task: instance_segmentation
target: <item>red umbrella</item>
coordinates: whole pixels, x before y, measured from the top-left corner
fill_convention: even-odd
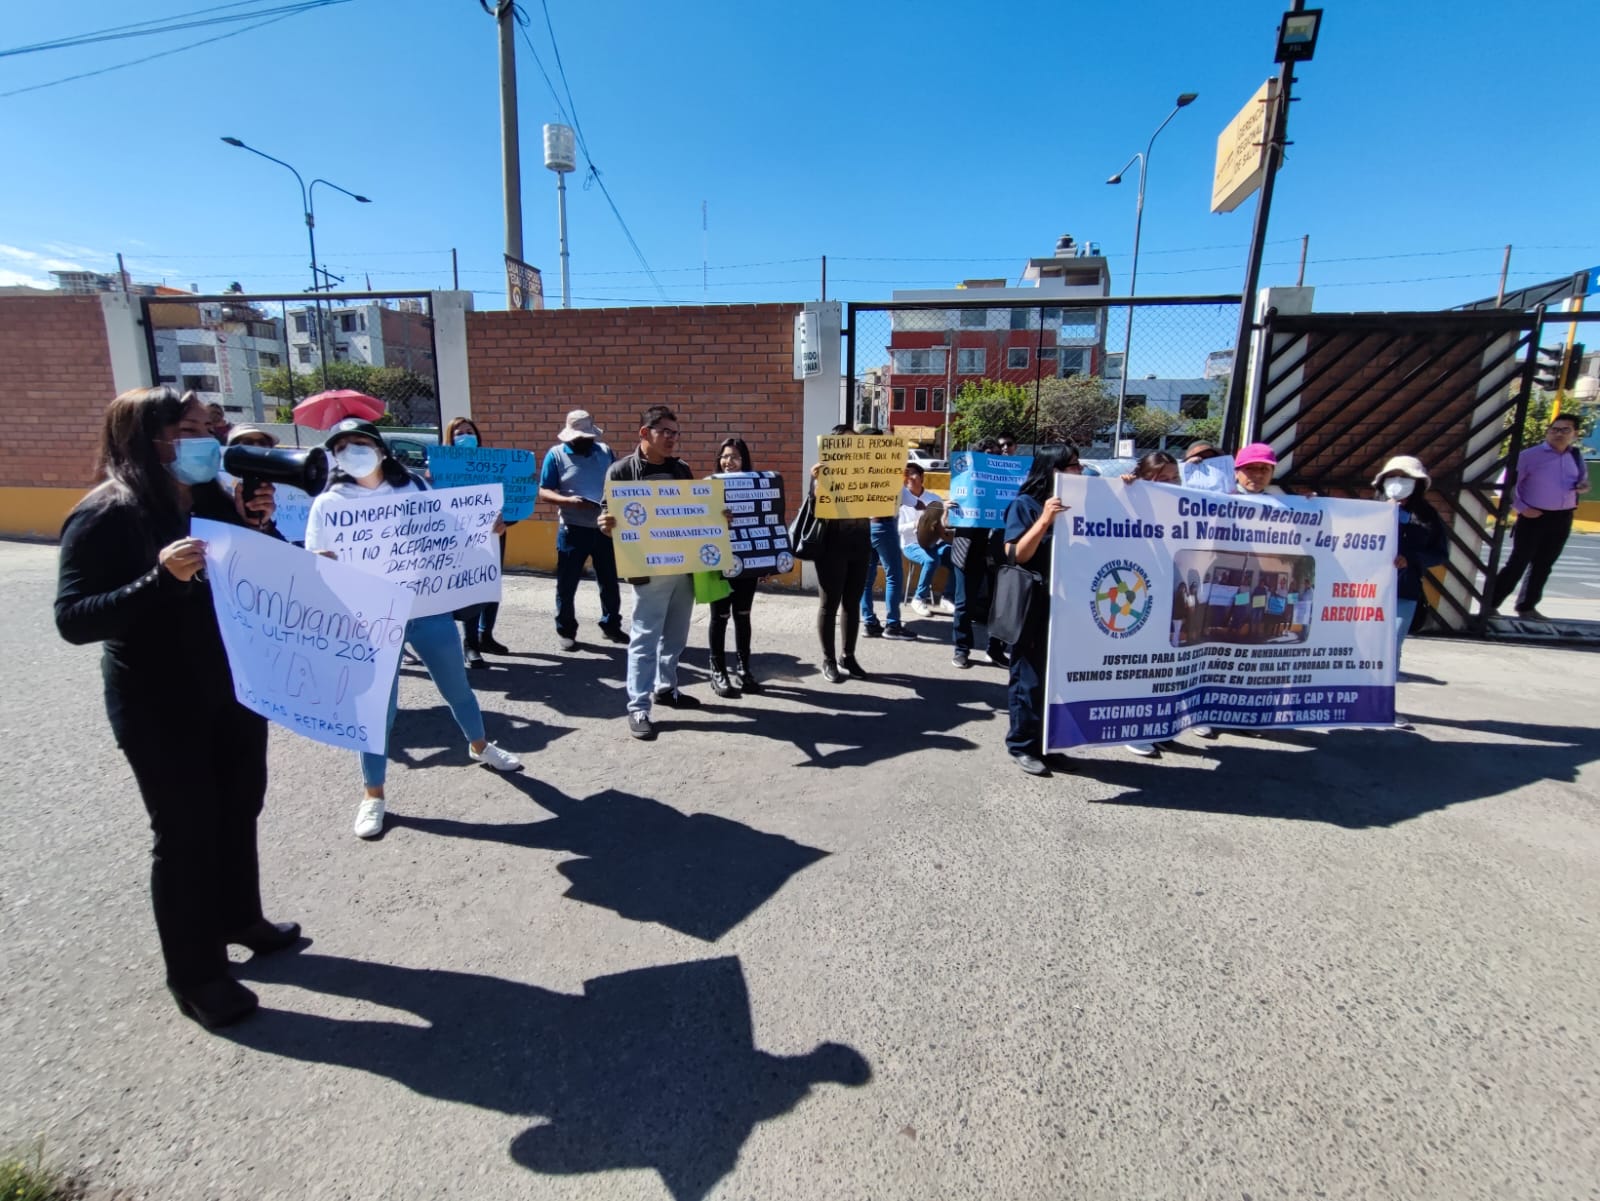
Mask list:
[[[351,389],[337,389],[316,394],[297,404],[292,411],[296,424],[316,429],[328,429],[344,418],[357,417],[370,421],[378,421],[386,409],[383,401]]]

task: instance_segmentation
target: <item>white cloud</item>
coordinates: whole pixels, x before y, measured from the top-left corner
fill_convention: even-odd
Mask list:
[[[101,261],[114,260],[114,254],[70,243],[54,242],[43,242],[41,247],[52,254],[70,259],[83,259],[91,261]]]
[[[32,276],[0,266],[0,287],[9,287],[24,286],[45,289],[52,289],[56,286],[54,280]]]

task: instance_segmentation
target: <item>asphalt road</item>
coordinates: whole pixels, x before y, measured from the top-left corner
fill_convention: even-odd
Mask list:
[[[1545,590],[1545,595],[1554,598],[1600,602],[1600,534],[1574,534],[1569,539],[1552,573]]]
[[[1183,741],[1155,763],[1097,751],[1076,774],[1029,780],[1005,760],[999,672],[950,669],[947,643],[862,645],[876,681],[832,688],[815,675],[809,602],[763,594],[755,607],[759,657],[773,693],[683,714],[647,746],[625,737],[618,649],[555,650],[549,580],[511,579],[501,636],[521,654],[477,680],[493,735],[529,762],[513,780],[471,766],[431,685],[407,671],[390,786],[393,827],[375,844],[349,833],[359,785],[354,758],[275,730],[261,847],[270,914],[302,920],[313,941],[302,953],[242,966],[267,1008],[225,1038],[183,1021],[164,993],[145,891],[148,832],[100,707],[96,651],[62,644],[50,623],[54,550],[0,543],[0,577],[12,616],[0,629],[0,833],[0,1142],[43,1138],[47,1156],[133,1198],[809,1199],[1052,1198],[1595,1198],[1600,1177],[1600,772],[1600,674],[1582,651],[1412,641],[1400,701],[1420,728]]]

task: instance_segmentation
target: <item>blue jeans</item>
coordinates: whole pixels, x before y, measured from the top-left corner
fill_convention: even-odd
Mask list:
[[[988,611],[982,596],[989,568],[988,559],[976,545],[969,549],[965,568],[951,567],[954,596],[954,610],[952,628],[952,648],[971,652],[974,646],[974,620],[987,623]],[[988,640],[988,650],[1003,648],[1003,644],[991,636]]]
[[[658,689],[676,689],[678,662],[686,644],[694,603],[692,576],[685,574],[647,579],[633,584],[634,602],[628,651],[627,685],[629,713],[650,714],[654,691]]]
[[[874,520],[870,531],[872,555],[868,562],[867,586],[862,595],[860,606],[861,622],[871,628],[878,624],[874,611],[872,586],[877,564],[883,565],[885,580],[885,623],[897,626],[901,621],[900,606],[904,591],[904,567],[898,533],[892,522],[883,528]]]
[[[1395,657],[1397,671],[1401,656],[1401,649],[1412,624],[1419,602],[1414,599],[1397,599],[1395,615],[1396,620]]]
[[[464,663],[461,637],[451,614],[445,613],[412,619],[406,626],[405,640],[422,660],[440,693],[469,743],[484,739],[485,735],[481,710],[469,683]],[[387,759],[385,754],[362,753],[360,757],[364,785],[371,788],[381,787],[385,782]],[[399,678],[398,669],[392,685],[385,730],[391,732],[397,710]]]
[[[947,543],[940,545],[936,553],[931,555],[922,549],[919,544],[904,548],[903,553],[906,558],[921,569],[914,598],[931,604],[933,580],[938,567],[951,568],[951,546]],[[946,587],[946,596],[951,593],[951,581],[947,576]]]
[[[613,541],[595,528],[562,524],[557,534],[556,603],[555,627],[559,637],[575,637],[578,627],[574,605],[574,597],[587,560],[592,563],[600,595],[602,628],[621,629],[621,603]]]

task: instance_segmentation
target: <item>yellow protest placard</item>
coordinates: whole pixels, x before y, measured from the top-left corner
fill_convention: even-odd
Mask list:
[[[816,488],[816,514],[819,519],[858,518],[892,516],[897,513],[907,453],[905,438],[896,436],[830,435],[819,437],[820,467]]]
[[[608,513],[618,521],[613,536],[618,574],[625,579],[721,570],[732,560],[722,480],[707,480],[608,481],[605,499]]]

